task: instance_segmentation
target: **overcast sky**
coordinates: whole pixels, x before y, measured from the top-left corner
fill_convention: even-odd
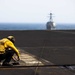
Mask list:
[[[75,0],[0,0],[0,22],[7,23],[5,22],[18,23],[46,23],[49,19],[49,13],[52,12],[53,14],[53,18],[56,23],[75,23]]]

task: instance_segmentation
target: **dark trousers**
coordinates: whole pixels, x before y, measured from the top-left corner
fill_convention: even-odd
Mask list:
[[[3,59],[4,60],[3,63],[4,64],[5,63],[9,63],[11,61],[12,57],[14,54],[15,53],[14,50],[6,50],[7,51],[3,54],[0,54],[0,63]]]

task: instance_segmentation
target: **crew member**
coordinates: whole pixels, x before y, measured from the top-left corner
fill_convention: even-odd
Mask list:
[[[14,36],[9,36],[6,38],[4,38],[0,40],[0,63],[2,60],[2,66],[13,66],[13,64],[10,64],[11,59],[12,59],[14,54],[18,55],[17,56],[17,60],[19,61],[20,60],[19,55],[20,57],[20,52],[19,51],[15,46],[14,44],[15,40]]]

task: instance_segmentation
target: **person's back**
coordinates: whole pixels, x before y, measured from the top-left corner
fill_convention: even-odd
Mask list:
[[[5,38],[3,39],[1,39],[0,42],[0,54],[4,54],[5,52],[5,42],[8,40]]]

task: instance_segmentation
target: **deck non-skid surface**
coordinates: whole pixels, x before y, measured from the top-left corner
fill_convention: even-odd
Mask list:
[[[64,69],[66,68],[54,67],[27,67],[23,68],[0,68],[0,75],[75,75],[75,71]]]
[[[28,31],[0,31],[0,38],[6,37],[11,34],[11,35],[15,36],[16,40],[15,44],[16,46],[22,48],[20,47],[25,47],[24,50],[28,52],[23,52],[22,50],[21,54],[20,58],[21,58],[19,67],[20,66],[25,66],[23,67],[3,68],[2,66],[0,69],[0,75],[75,75],[75,69],[74,69],[75,67],[70,66],[65,67],[61,66],[56,66],[40,67],[29,67],[30,66],[34,66],[41,65],[52,64],[50,65],[55,64],[57,65],[62,64],[75,64],[75,59],[74,61],[75,55],[75,30],[71,31],[72,30],[66,31],[55,30],[53,31],[41,30],[37,31],[35,30],[31,31],[27,30]],[[41,60],[41,56],[40,58],[41,54],[42,54],[42,58]],[[41,53],[40,52],[43,50],[43,53]],[[44,47],[44,49],[41,48]],[[27,66],[28,66],[28,67],[24,67]]]

